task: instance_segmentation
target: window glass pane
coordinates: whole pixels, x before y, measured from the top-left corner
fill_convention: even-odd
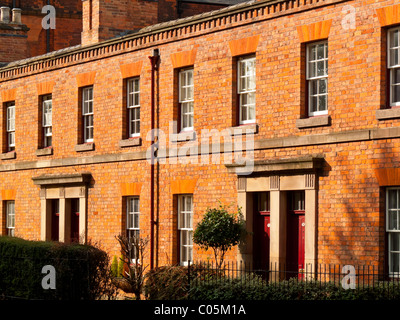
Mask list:
[[[310,45],[309,54],[309,58],[310,62],[312,60],[316,60],[316,54],[317,52],[316,45]]]
[[[248,120],[247,113],[247,108],[246,106],[242,106],[241,109],[241,121],[245,121]]]
[[[327,96],[325,95],[320,95],[319,97],[318,95],[319,102],[317,103],[319,103],[318,107],[318,111],[322,111],[327,110],[327,102],[326,100]]]
[[[189,70],[187,73],[187,85],[191,85],[192,86],[194,81],[193,80],[193,70]]]
[[[240,70],[240,76],[242,76],[242,77],[246,75],[246,69],[245,62],[243,59],[242,62],[241,60],[239,64]]]
[[[137,229],[139,228],[139,213],[138,215],[137,213],[133,215],[134,218],[133,227]]]
[[[390,189],[388,192],[388,195],[389,209],[396,209],[398,208],[397,199],[397,190]]]
[[[139,92],[140,90],[140,83],[139,79],[135,79],[134,84],[134,90],[135,92]]]
[[[310,95],[314,95],[318,94],[318,82],[317,80],[313,80],[309,82],[310,90]]]
[[[253,106],[249,106],[248,111],[249,111],[248,120],[254,120],[255,118],[255,107]]]
[[[316,71],[315,73],[316,67],[316,63],[314,62],[310,62],[309,65],[309,72],[308,77],[311,78],[312,78],[316,76]]]
[[[400,242],[400,234],[396,232],[394,232],[390,234],[390,250],[393,251],[400,251],[399,240]]]
[[[318,61],[317,64],[317,76],[324,76],[325,74],[325,61]]]
[[[398,224],[398,216],[397,211],[391,211],[393,212],[389,212],[389,230],[397,230]]]
[[[318,81],[319,87],[319,91],[318,91],[320,94],[328,92],[327,91],[327,80],[325,79],[321,79]]]
[[[186,86],[186,75],[183,71],[181,72],[180,73],[180,87]]]
[[[400,85],[394,85],[396,86],[392,86],[392,101],[393,103],[398,102],[400,102]]]
[[[325,52],[324,47],[325,47],[324,44],[321,44],[317,45],[317,50],[316,48],[317,54],[317,59],[320,60],[318,59],[323,59],[324,57]]]
[[[311,102],[310,108],[311,112],[315,112],[318,111],[318,96],[311,96],[310,99],[310,104]]]
[[[137,198],[135,199],[134,200],[134,212],[139,212],[139,199]]]
[[[399,268],[399,262],[400,254],[398,253],[391,253],[391,272],[398,273],[400,271]]]
[[[392,82],[393,80],[392,84],[400,84],[400,68],[394,68],[396,69],[392,69]]]
[[[393,48],[389,50],[390,58],[390,66],[394,66],[399,64],[399,50],[395,48],[394,50]]]

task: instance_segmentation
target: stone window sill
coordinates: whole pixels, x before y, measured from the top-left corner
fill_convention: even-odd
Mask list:
[[[75,145],[75,151],[77,152],[81,152],[92,151],[96,148],[95,147],[94,143],[82,143],[84,144],[79,144]]]
[[[323,116],[318,116],[307,118],[301,119],[297,119],[296,122],[296,127],[299,129],[314,127],[326,126],[330,126],[331,124],[331,118],[328,114]]]
[[[400,108],[392,108],[388,109],[384,109],[378,110],[376,112],[376,119],[379,120],[384,120],[391,119],[400,118]]]
[[[181,131],[183,132],[171,134],[171,138],[172,142],[179,142],[186,141],[195,140],[196,136],[196,135],[195,131]]]
[[[53,153],[53,148],[51,147],[47,147],[45,148],[41,148],[36,150],[35,152],[36,156],[43,156],[52,155]]]
[[[120,140],[119,142],[119,146],[120,148],[131,147],[140,146],[142,143],[141,137],[132,137],[132,138]]]
[[[12,151],[8,152],[0,154],[0,160],[6,160],[15,159],[16,157],[16,151]]]
[[[258,124],[245,124],[243,125],[232,127],[229,128],[230,132],[230,135],[234,136],[235,135],[251,134],[255,134],[258,133],[258,128],[259,128]]]

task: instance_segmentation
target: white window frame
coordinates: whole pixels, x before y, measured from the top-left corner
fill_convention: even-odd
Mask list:
[[[6,105],[6,127],[7,147],[7,151],[11,151],[15,149],[15,102],[8,102]]]
[[[93,108],[94,110],[93,103],[93,86],[88,87],[82,88],[82,105],[83,137],[83,141],[86,143],[93,142],[94,127],[93,122],[93,113],[94,115]]]
[[[192,131],[194,127],[194,68],[187,68],[179,70],[178,76],[179,78],[179,96],[180,118],[180,127],[181,131]]]
[[[51,147],[52,145],[52,94],[43,96],[42,101],[42,118],[43,138],[43,146],[46,147]]]
[[[237,70],[238,70],[237,77],[237,90],[239,102],[239,124],[250,124],[256,122],[256,60],[255,56],[246,56],[238,59]],[[252,96],[254,101],[248,102]],[[248,71],[248,66],[250,66],[250,71]],[[253,111],[253,117],[251,114]],[[246,100],[246,103],[243,101]]]
[[[128,120],[128,128],[129,132],[128,133],[129,137],[135,137],[140,136],[140,77],[136,77],[127,80],[127,98]]]
[[[310,117],[328,114],[328,56],[329,58],[328,49],[328,43],[327,39],[322,41],[314,42],[307,44],[306,49],[306,79],[308,87],[308,93],[307,91],[308,99],[308,114]],[[324,55],[322,59],[318,59],[317,55],[314,60],[310,60],[310,52],[313,47],[321,45],[322,43],[324,46]],[[311,75],[310,66],[311,63],[315,63],[315,70],[317,71],[318,62],[324,63],[324,74],[318,76],[316,71],[315,71],[315,75]],[[319,103],[319,97],[323,97],[321,96],[325,96],[325,101],[326,107],[324,110],[320,110]],[[320,93],[319,90],[320,89],[319,82],[324,80],[325,84],[325,93]],[[312,100],[312,96],[316,97],[317,103],[317,111],[312,111],[313,107]],[[317,93],[312,93],[312,87],[313,83],[317,83]]]
[[[10,236],[14,236],[15,234],[15,201],[13,200],[7,200],[9,201],[5,201],[6,211],[6,227],[7,235]]]
[[[189,260],[193,261],[193,195],[191,194],[178,195],[178,219],[179,241],[180,265],[187,266]],[[190,203],[190,206],[187,204]],[[186,242],[183,241],[186,240]]]
[[[139,196],[131,196],[126,198],[126,226],[128,238],[132,236],[140,236],[140,200]],[[138,258],[138,254],[133,247],[132,257],[130,257],[134,264]]]
[[[388,258],[389,276],[394,277],[400,277],[400,187],[391,187],[386,189],[386,231],[388,235]],[[391,200],[389,196],[390,191],[396,191],[396,208],[390,208],[390,202]],[[397,255],[397,261],[398,271],[393,271],[393,255]],[[392,237],[397,237],[397,250],[393,250],[392,243]],[[396,224],[396,228],[391,228],[394,222]],[[391,222],[391,216],[397,217]]]
[[[398,101],[394,101],[394,86],[400,86],[400,81],[396,84],[394,80],[396,71],[400,73],[400,27],[395,27],[397,28],[392,28],[388,30],[387,37],[387,64],[389,71],[389,76],[388,83],[390,90],[389,98],[390,100],[390,107],[395,107],[400,106],[400,93],[399,96]],[[394,38],[394,34],[397,33],[397,45],[393,44]],[[397,61],[392,61],[396,55],[393,53],[397,52]]]

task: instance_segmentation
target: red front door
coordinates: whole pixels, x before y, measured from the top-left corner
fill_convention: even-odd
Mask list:
[[[71,199],[71,232],[70,239],[71,237],[71,242],[79,242],[79,199],[77,198],[75,199]]]
[[[59,241],[59,200],[57,199],[52,199],[51,202],[51,240],[54,241]]]
[[[287,264],[286,268],[287,272],[287,278],[294,277],[302,277],[302,273],[304,268],[305,244],[305,210],[304,191],[295,191],[293,192],[288,192],[288,205],[287,228],[287,245],[286,258]]]
[[[270,237],[270,223],[269,200],[269,192],[263,192],[255,194],[256,209],[254,213],[253,222],[253,229],[254,233],[253,242],[253,261],[254,269],[259,270],[268,270],[269,268]]]

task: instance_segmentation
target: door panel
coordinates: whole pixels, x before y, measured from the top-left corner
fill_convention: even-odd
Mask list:
[[[59,241],[59,200],[57,199],[52,199],[51,202],[51,240],[54,241]]]
[[[269,202],[269,192],[263,192],[261,193],[256,193],[254,197],[255,208],[254,212],[253,221],[253,230],[254,234],[253,239],[253,264],[255,269],[269,270],[270,239],[270,225]]]
[[[75,199],[71,199],[71,210],[70,215],[71,213],[71,234],[70,236],[71,242],[79,242],[79,198],[73,198]]]
[[[302,277],[302,272],[304,268],[305,244],[305,212],[304,191],[294,191],[292,192],[288,192],[287,196],[288,202],[287,227],[287,235],[286,258],[286,270],[288,271],[287,278],[294,277]]]

